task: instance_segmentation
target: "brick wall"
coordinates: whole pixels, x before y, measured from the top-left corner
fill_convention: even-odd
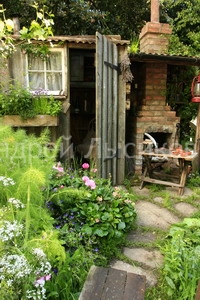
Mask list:
[[[148,53],[165,54],[168,47],[168,43],[169,35],[170,35],[172,31],[169,25],[170,24],[160,23],[148,22],[142,29],[141,33],[140,34],[140,52]]]
[[[152,133],[158,136],[166,138],[165,142],[170,149],[175,146],[177,134],[177,125],[180,121],[180,118],[176,116],[176,112],[171,110],[171,108],[166,102],[167,76],[167,64],[163,62],[151,62],[149,61],[141,64],[133,78],[138,79],[138,86],[136,99],[137,115],[135,118],[135,128],[134,141],[135,149],[134,153],[135,161],[134,165],[136,174],[141,174],[142,170],[142,158],[139,153],[143,150],[143,142],[146,137],[143,133]],[[141,32],[140,37],[140,53],[162,55],[167,53],[169,37],[171,33],[171,29],[169,24],[161,23],[159,21],[159,0],[151,0],[151,22],[146,23]]]
[[[171,110],[171,107],[167,105],[166,100],[167,71],[167,70],[167,64],[163,63],[148,62],[143,64],[141,69],[144,75],[139,77],[142,78],[142,82],[140,82],[139,86],[137,104],[137,115],[135,121],[135,137],[134,144],[136,145],[135,150],[135,174],[141,174],[142,168],[142,159],[139,153],[143,150],[143,142],[145,138],[144,133],[161,133],[166,136],[166,142],[169,148],[173,148],[176,141],[176,133],[177,128],[176,125],[180,122],[180,118],[176,116],[176,112]]]

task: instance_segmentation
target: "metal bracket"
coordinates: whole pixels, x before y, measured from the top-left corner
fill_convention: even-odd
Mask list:
[[[104,64],[109,67],[119,72],[120,72],[120,65],[115,65],[106,61],[104,61]]]

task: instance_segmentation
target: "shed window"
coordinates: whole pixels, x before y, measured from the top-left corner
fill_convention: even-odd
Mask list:
[[[43,90],[49,94],[57,95],[61,93],[64,89],[64,53],[63,49],[52,49],[48,56],[45,60],[30,54],[27,55],[28,73],[28,86],[31,91],[35,92]]]

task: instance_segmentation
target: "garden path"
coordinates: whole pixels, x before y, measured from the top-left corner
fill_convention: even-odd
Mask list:
[[[190,204],[184,202],[184,198],[192,195],[192,191],[188,188],[185,188],[184,196],[179,196],[180,200],[173,205],[173,211],[168,209],[163,206],[165,200],[164,197],[150,197],[150,189],[144,187],[141,191],[138,187],[133,187],[133,192],[138,194],[143,199],[136,202],[137,219],[136,221],[137,229],[130,232],[128,236],[128,240],[133,246],[123,248],[123,255],[127,258],[123,260],[116,260],[111,263],[111,267],[122,270],[146,276],[146,287],[154,286],[157,282],[157,278],[159,267],[162,266],[163,258],[158,248],[156,248],[156,242],[162,235],[160,233],[168,230],[171,225],[180,221],[185,217],[189,217],[198,210],[197,208]],[[166,189],[172,197],[177,197],[177,190],[170,187]]]

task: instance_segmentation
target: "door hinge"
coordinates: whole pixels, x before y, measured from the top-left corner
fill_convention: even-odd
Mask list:
[[[119,65],[115,65],[109,62],[105,61],[104,60],[104,64],[109,67],[119,72],[120,72],[120,65],[118,64]]]

